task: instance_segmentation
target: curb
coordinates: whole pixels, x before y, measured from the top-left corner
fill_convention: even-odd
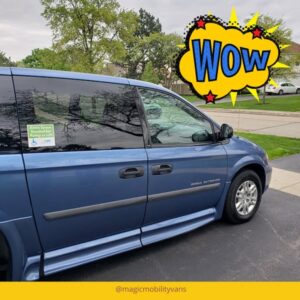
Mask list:
[[[209,112],[213,112],[232,113],[249,114],[264,115],[277,116],[296,117],[300,117],[300,112],[295,112],[275,111],[266,111],[262,110],[238,109],[232,109],[212,108],[206,109],[202,107],[200,109],[208,113]]]

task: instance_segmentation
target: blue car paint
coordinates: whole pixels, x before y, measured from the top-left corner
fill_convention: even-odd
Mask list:
[[[10,245],[10,249],[13,262],[12,267],[12,280],[26,279],[31,280],[39,278],[39,266],[41,253],[42,253],[36,229],[32,215],[32,210],[28,193],[22,155],[18,154],[0,155],[0,188],[1,192],[0,203],[0,231],[5,237]]]
[[[20,76],[41,77],[52,78],[71,79],[80,80],[95,81],[113,83],[125,84],[129,84],[129,80],[125,78],[119,77],[106,76],[93,74],[82,73],[78,73],[63,71],[46,70],[40,69],[18,68],[12,67],[11,70],[11,74],[14,76]]]
[[[184,196],[179,195],[160,201],[148,201],[144,224],[147,225],[178,217],[182,215],[187,215],[210,208],[215,207],[222,193],[227,175],[227,160],[226,153],[223,146],[219,144],[209,145],[185,147],[153,148],[147,150],[149,165],[158,164],[167,162],[173,165],[173,169],[172,176],[166,175],[157,176],[152,174],[150,166],[148,172],[148,195],[156,194],[174,191],[204,187],[206,189],[198,193],[191,193]],[[215,184],[219,186],[211,185]]]
[[[217,212],[216,219],[220,219],[222,216],[224,206],[226,199],[227,194],[230,187],[230,183],[238,172],[244,168],[248,168],[246,167],[252,165],[260,166],[264,170],[265,176],[265,184],[263,187],[263,193],[268,189],[271,178],[272,169],[267,160],[265,151],[255,144],[243,138],[235,136],[229,139],[228,143],[224,144],[224,148],[227,154],[228,167],[228,171],[227,176],[226,185],[224,189],[223,194],[219,201],[217,205]]]
[[[124,149],[122,150],[80,151],[70,152],[40,153],[23,154],[32,204],[42,245],[45,252],[91,241],[99,238],[141,228],[146,203],[147,189],[147,176],[126,180],[119,178],[119,169],[135,165],[143,166],[147,171],[147,158],[145,149]],[[140,196],[144,196],[145,200],[140,203],[113,209],[52,220],[46,220],[45,214],[51,212],[64,211],[69,209],[89,206],[102,203],[108,203]]]
[[[270,183],[271,168],[268,163],[263,150],[245,139],[233,137],[226,143],[208,146],[206,150],[186,147],[130,150],[123,150],[117,155],[119,150],[107,151],[89,151],[88,155],[84,152],[20,154],[0,155],[0,185],[2,193],[0,211],[0,231],[8,242],[12,257],[12,280],[37,280],[41,275],[50,274],[85,263],[133,249],[189,231],[221,218],[226,197],[232,179],[241,169],[251,164],[258,165],[264,169],[266,178],[265,191]],[[115,162],[125,166],[129,161],[135,161],[145,168],[148,179],[140,178],[132,185],[133,192],[119,186],[119,181],[112,177],[112,182],[104,181],[103,188],[114,192],[102,201],[112,201],[135,196],[146,196],[146,201],[128,207],[120,208],[112,218],[123,219],[124,225],[121,233],[119,227],[112,223],[111,217],[103,211],[104,217],[102,225],[109,229],[109,235],[104,236],[103,228],[98,228],[92,233],[93,224],[100,224],[96,213],[56,220],[45,220],[45,212],[68,209],[65,201],[72,199],[74,208],[83,204],[78,200],[87,195],[87,189],[95,188],[88,183],[90,178],[96,186],[96,174],[89,175],[104,165],[106,171],[104,175],[112,175]],[[63,78],[127,84],[154,89],[172,94],[188,105],[192,105],[175,93],[160,86],[140,81],[123,78],[66,72],[13,68],[0,68],[0,74],[5,75]],[[204,192],[203,197],[196,202],[193,194],[186,197],[191,207],[169,200],[160,205],[147,201],[154,194],[183,189],[194,183],[217,179],[221,182],[216,189]],[[176,179],[172,181],[166,180],[163,185],[151,175],[149,165],[164,158],[178,166],[188,178],[179,183]],[[198,175],[195,163],[198,159],[204,164]],[[58,186],[57,192],[51,194],[51,186]],[[93,204],[93,200],[88,196],[86,205]],[[211,152],[210,163],[205,160]],[[178,171],[177,179],[183,179]],[[213,197],[213,201],[207,201],[208,197]],[[194,158],[198,150],[199,158]],[[39,206],[41,198],[44,206]],[[187,161],[183,155],[188,155]],[[30,193],[28,193],[27,180]],[[176,206],[170,210],[171,205]],[[69,189],[64,189],[64,184]],[[185,210],[183,215],[181,209]],[[218,124],[214,123],[217,129]]]
[[[44,274],[48,275],[70,268],[101,259],[124,252],[136,249],[142,247],[140,236],[141,232],[140,228],[135,230],[129,231],[99,239],[76,245],[45,253],[44,258]]]
[[[216,218],[216,208],[212,208],[208,209],[202,210],[198,212],[171,219],[150,225],[142,227],[142,231],[141,240],[143,246],[147,245],[163,240],[185,233],[205,225],[215,220]]]
[[[229,140],[229,143],[224,145],[224,147],[227,153],[228,161],[228,178],[231,182],[232,179],[238,171],[246,166],[251,164],[255,164],[260,166],[264,169],[265,177],[265,181],[264,192],[268,188],[271,178],[271,173],[272,169],[267,160],[265,151],[257,145],[251,142],[246,139],[239,137],[234,137]]]

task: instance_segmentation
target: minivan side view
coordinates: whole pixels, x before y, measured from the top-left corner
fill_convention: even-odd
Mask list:
[[[69,72],[2,67],[0,74],[0,280],[37,280],[44,276],[173,237],[200,227],[223,217],[233,223],[241,223],[251,220],[260,205],[262,195],[269,186],[271,170],[266,153],[258,146],[242,138],[233,136],[232,128],[225,124],[220,126],[179,95],[160,86],[145,82],[123,78]]]

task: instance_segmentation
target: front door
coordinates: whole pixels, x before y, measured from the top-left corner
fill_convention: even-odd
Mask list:
[[[53,260],[53,268],[57,267],[56,256],[65,256],[63,262],[74,251],[88,259],[93,258],[100,249],[105,255],[121,252],[123,248],[119,244],[125,245],[127,250],[140,245],[140,228],[142,223],[147,197],[147,158],[144,146],[141,125],[132,89],[127,85],[52,78],[43,78],[20,76],[14,76],[21,126],[24,157],[29,189],[36,222],[46,259]],[[112,248],[105,248],[105,243],[110,244]],[[74,263],[71,257],[69,263]]]
[[[139,92],[145,111],[151,138],[151,147],[147,149],[149,163],[148,172],[149,179],[148,196],[148,201],[144,223],[142,229],[144,233],[142,242],[145,244],[153,242],[167,236],[167,227],[182,222],[188,222],[199,217],[209,220],[213,220],[215,212],[215,207],[222,193],[227,173],[227,155],[221,143],[215,143],[211,123],[196,109],[172,95],[148,89],[140,88]]]

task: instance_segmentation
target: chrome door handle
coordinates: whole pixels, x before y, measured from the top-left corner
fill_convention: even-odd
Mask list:
[[[129,167],[127,168],[121,169],[119,172],[119,177],[123,179],[128,179],[132,178],[141,177],[144,175],[144,168],[142,167]]]
[[[168,174],[172,172],[173,168],[172,164],[159,164],[157,165],[152,165],[152,174],[155,175],[161,175]]]

